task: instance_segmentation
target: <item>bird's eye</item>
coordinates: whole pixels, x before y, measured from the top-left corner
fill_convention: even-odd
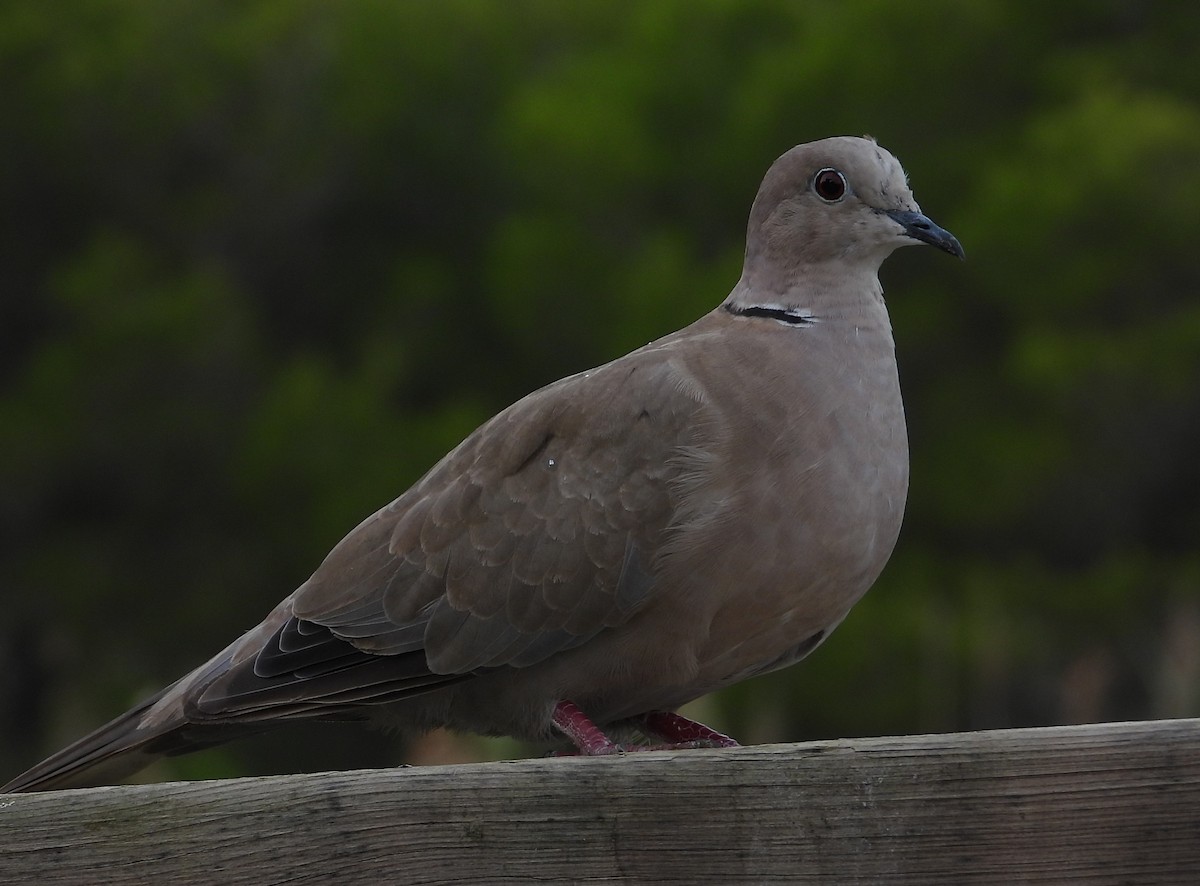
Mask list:
[[[847,183],[844,175],[838,170],[831,168],[824,168],[817,172],[813,180],[813,189],[820,198],[828,203],[836,202],[843,198],[847,189]]]

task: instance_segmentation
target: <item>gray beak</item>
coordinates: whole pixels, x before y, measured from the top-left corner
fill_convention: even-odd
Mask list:
[[[889,210],[884,213],[902,226],[908,236],[937,248],[961,259],[965,259],[965,253],[959,241],[949,232],[939,226],[926,216],[916,211]]]

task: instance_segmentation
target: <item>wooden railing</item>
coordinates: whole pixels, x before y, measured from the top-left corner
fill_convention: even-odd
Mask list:
[[[287,884],[664,883],[962,884],[967,883],[1200,883],[1200,720],[1175,720],[778,745],[726,750],[643,753],[607,758],[550,758],[510,762],[121,787],[0,796],[0,884]]]

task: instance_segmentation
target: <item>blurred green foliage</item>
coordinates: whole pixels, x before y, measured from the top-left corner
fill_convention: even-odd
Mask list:
[[[914,473],[906,530],[883,580],[809,662],[701,703],[716,722],[750,741],[1200,714],[1200,273],[1192,252],[1200,238],[1200,6],[1176,2],[718,2],[397,2],[10,0],[0,7],[0,244],[0,764],[10,774],[182,673],[261,618],[354,523],[399,493],[479,421],[542,383],[611,358],[688,322],[720,301],[738,276],[745,216],[762,173],[790,145],[832,134],[870,132],[905,161],[924,208],[966,244],[967,264],[907,249],[884,268],[910,418]],[[403,752],[389,737],[331,729],[237,747],[170,773],[257,771],[394,762]]]

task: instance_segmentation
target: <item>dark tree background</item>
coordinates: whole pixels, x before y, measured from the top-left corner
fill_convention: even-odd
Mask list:
[[[904,160],[924,208],[966,244],[968,263],[906,249],[884,268],[909,413],[914,475],[906,528],[886,575],[835,636],[803,665],[698,702],[701,713],[749,741],[1200,714],[1200,143],[1200,6],[1178,2],[604,2],[396,2],[9,0],[0,10],[0,772],[11,774],[191,668],[260,618],[360,519],[395,496],[477,423],[542,383],[611,358],[690,321],[720,301],[737,277],[746,213],[763,171],[788,146],[827,135],[871,133]],[[414,747],[359,729],[309,727],[160,767],[155,777],[232,774],[523,753],[510,743],[439,738]]]

